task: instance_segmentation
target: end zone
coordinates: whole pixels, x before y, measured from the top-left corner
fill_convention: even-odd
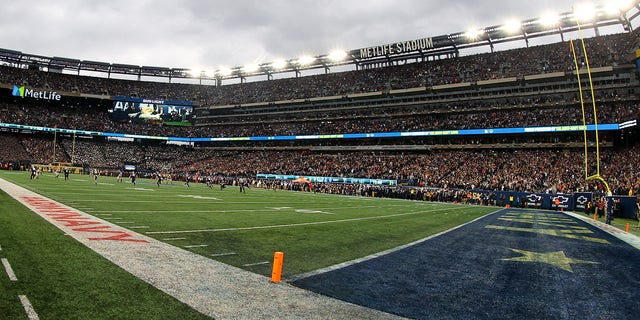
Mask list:
[[[297,286],[339,299],[410,318],[432,319],[635,319],[640,308],[640,253],[638,249],[581,219],[554,211],[515,209],[504,209],[439,236],[382,256],[338,269],[300,279],[291,283]]]

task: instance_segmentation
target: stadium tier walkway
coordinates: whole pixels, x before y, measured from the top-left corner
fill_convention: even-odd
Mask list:
[[[122,268],[166,293],[187,304],[199,312],[217,319],[403,319],[397,316],[324,296],[283,283],[277,284],[271,283],[269,278],[218,262],[139,234],[55,201],[16,185],[0,178],[0,188],[30,209],[75,239]]]

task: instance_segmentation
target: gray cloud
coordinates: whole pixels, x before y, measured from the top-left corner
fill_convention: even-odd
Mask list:
[[[572,0],[511,1],[507,0],[461,1],[450,2],[427,0],[337,0],[263,1],[251,0],[219,1],[121,0],[99,1],[65,0],[53,1],[35,0],[20,5],[4,6],[0,13],[0,47],[34,54],[143,65],[216,68],[221,65],[234,66],[252,62],[265,62],[280,58],[293,58],[303,53],[316,54],[326,53],[335,48],[352,49],[461,31],[471,26],[487,26],[501,23],[510,18],[533,18],[550,9],[562,12],[571,10]]]

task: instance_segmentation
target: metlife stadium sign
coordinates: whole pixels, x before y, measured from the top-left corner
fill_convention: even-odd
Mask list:
[[[52,100],[61,101],[61,95],[56,92],[46,91],[37,91],[32,89],[26,88],[23,86],[19,87],[16,85],[13,86],[12,94],[13,96],[25,98],[26,97],[35,99],[48,100]]]
[[[364,48],[359,50],[360,58],[371,58],[383,56],[390,56],[405,53],[431,49],[434,48],[433,39],[431,38],[424,38],[415,40],[400,42],[389,44]]]

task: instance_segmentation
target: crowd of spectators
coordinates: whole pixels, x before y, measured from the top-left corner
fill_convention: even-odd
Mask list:
[[[363,110],[358,112],[350,111],[335,114],[330,117],[320,114],[307,118],[301,118],[294,115],[286,121],[258,116],[252,121],[242,123],[226,122],[211,126],[181,127],[125,123],[112,121],[104,107],[90,107],[43,105],[36,103],[0,103],[0,122],[37,126],[77,129],[102,132],[112,132],[160,136],[199,137],[230,137],[351,133],[427,131],[434,130],[455,130],[481,128],[497,128],[569,125],[582,124],[582,109],[579,103],[573,102],[553,104],[540,104],[515,100],[501,105],[497,103],[485,104],[459,102],[459,111],[453,112],[444,105],[441,110],[429,111],[403,110],[395,112],[392,110],[380,111]],[[616,99],[604,100],[600,102],[597,110],[599,123],[620,123],[628,120],[637,119],[640,114],[640,101],[633,97],[628,97],[624,100]],[[587,123],[593,123],[593,108],[585,108]]]
[[[440,150],[422,154],[400,154],[349,152],[328,154],[321,153],[269,151],[253,152],[219,152],[204,160],[190,165],[187,170],[194,172],[202,172],[235,176],[251,177],[258,173],[271,173],[295,175],[328,176],[385,179],[395,179],[410,184],[430,187],[447,188],[519,191],[557,193],[570,193],[594,187],[585,185],[584,161],[582,150],[566,150],[548,149],[530,150],[517,150]],[[637,145],[631,149],[602,151],[601,160],[602,166],[601,171],[613,190],[619,194],[627,194],[629,189],[638,190],[640,186],[638,178],[640,159],[634,156],[640,149]],[[594,155],[590,152],[589,167],[590,175],[596,171]]]
[[[54,143],[51,139],[47,139],[42,137],[32,136],[20,136],[18,140],[19,144],[12,143],[13,150],[0,160],[18,161],[25,160],[42,163],[63,162],[70,162],[70,157],[62,147],[58,143]],[[3,140],[5,140],[5,135],[7,141],[16,141],[14,136],[2,134]]]
[[[406,152],[326,152],[267,150],[224,151],[216,149],[188,149],[177,146],[151,146],[134,143],[86,141],[81,140],[74,143],[69,139],[58,142],[56,150],[56,162],[70,162],[73,156],[73,163],[100,168],[121,168],[126,163],[132,163],[155,172],[161,172],[181,176],[187,174],[226,177],[254,178],[258,173],[268,173],[294,175],[327,176],[397,180],[404,184],[427,187],[470,190],[474,189],[531,192],[566,193],[587,190],[593,191],[594,186],[585,184],[583,150],[577,149],[436,150],[424,153]],[[627,194],[629,189],[640,190],[640,157],[640,144],[626,149],[605,149],[601,151],[601,173],[616,194]],[[2,134],[0,140],[3,146],[11,147],[12,153],[0,153],[0,161],[13,160],[19,155],[35,163],[51,163],[53,142],[46,138],[37,136]],[[590,174],[595,172],[596,159],[592,150],[588,161]]]
[[[576,96],[568,98],[559,93],[556,97],[514,97],[508,101],[466,101],[437,103],[426,110],[418,108],[397,110],[382,108],[370,108],[339,110],[323,113],[288,113],[284,115],[264,115],[258,112],[252,116],[242,118],[226,117],[206,121],[212,125],[185,128],[180,127],[112,122],[107,111],[111,107],[108,102],[88,99],[67,99],[59,103],[16,101],[0,102],[0,122],[63,128],[160,136],[201,137],[224,137],[412,131],[578,124],[582,122],[582,113]],[[573,58],[565,42],[535,47],[516,49],[493,53],[379,68],[284,79],[218,86],[209,86],[110,79],[44,72],[0,66],[0,83],[13,84],[18,83],[73,92],[190,100],[196,100],[204,106],[256,102],[264,102],[386,90],[447,83],[475,81],[497,78],[571,70]],[[586,41],[592,67],[613,65],[624,62],[633,45],[636,33],[596,37]],[[618,122],[634,118],[638,116],[637,99],[632,93],[630,101],[619,101],[629,98],[627,93],[614,91],[599,93],[599,121],[603,123]],[[586,119],[592,119],[589,110]]]
[[[246,123],[231,123],[205,127],[200,131],[209,136],[220,137],[241,136],[300,135],[346,133],[381,132],[398,132],[440,130],[456,130],[480,128],[503,128],[537,126],[550,126],[582,124],[582,110],[579,104],[564,104],[547,107],[509,108],[496,109],[489,111],[468,111],[453,113],[449,110],[438,112],[403,112],[394,114],[390,112],[372,115],[362,114],[355,114],[346,112],[342,115],[329,118],[322,118],[298,119],[294,116],[286,122],[265,120]],[[597,113],[599,123],[617,123],[638,118],[640,101],[613,101],[600,104]],[[593,123],[593,109],[587,107],[585,117],[589,124]],[[462,110],[469,110],[463,107]]]
[[[584,163],[582,150],[506,150],[502,151],[484,150],[477,151],[461,150],[441,150],[423,154],[368,153],[357,152],[325,153],[286,151],[219,151],[213,150],[179,151],[178,147],[166,151],[162,156],[156,153],[154,147],[140,152],[148,158],[145,163],[156,170],[178,173],[186,172],[252,178],[258,173],[274,173],[296,175],[329,176],[384,179],[396,179],[403,182],[422,186],[448,188],[570,193],[588,188],[584,183]],[[601,171],[615,192],[624,194],[630,189],[639,190],[638,171],[640,167],[640,159],[634,155],[639,154],[640,148],[638,146],[624,150],[607,150],[602,152],[601,160],[602,166]],[[133,149],[125,145],[120,147],[121,155],[120,164],[132,158],[126,153]],[[595,172],[593,151],[589,160],[591,173]]]
[[[567,41],[553,44],[430,61],[403,64],[386,67],[282,79],[215,86],[112,79],[44,72],[0,66],[0,83],[13,84],[26,84],[33,87],[48,88],[56,91],[152,98],[161,99],[194,101],[198,105],[206,106],[278,101],[371,92],[384,92],[389,90],[477,81],[545,73],[571,71],[574,67],[574,60]],[[585,41],[591,67],[608,66],[627,63],[628,56],[634,49],[636,33],[623,33],[592,38]],[[576,51],[580,64],[584,65],[585,58],[582,51]]]
[[[599,188],[592,184],[585,184],[582,149],[437,150],[426,152],[323,152],[259,149],[239,151],[115,142],[93,139],[72,141],[69,137],[57,141],[55,157],[51,137],[2,133],[0,137],[0,160],[27,160],[40,163],[69,162],[100,168],[120,168],[125,163],[133,163],[150,170],[177,175],[196,174],[223,177],[253,178],[258,173],[386,179],[394,179],[410,185],[450,190],[463,189],[508,190],[536,192],[571,192]],[[17,100],[0,102],[0,122],[29,125],[162,136],[201,137],[234,137],[265,135],[288,135],[440,130],[580,124],[582,119],[581,107],[575,98],[548,98],[514,97],[508,101],[464,101],[435,105],[433,110],[403,109],[348,110],[332,112],[330,117],[318,113],[314,115],[293,115],[286,121],[268,121],[268,117],[257,115],[246,122],[221,121],[209,126],[188,128],[114,122],[109,118],[108,105],[75,99],[57,104]],[[217,86],[209,86],[108,79],[51,73],[0,66],[0,84],[24,84],[60,91],[196,101],[203,106],[263,102],[329,96],[475,81],[572,70],[573,59],[566,42],[486,54],[378,68],[303,77]],[[640,146],[624,149],[607,149],[602,152],[602,174],[617,194],[640,189],[638,175]],[[624,64],[636,33],[597,37],[586,41],[592,67]],[[639,101],[634,95],[610,95],[599,100],[598,119],[602,124],[639,118]],[[331,192],[374,192],[369,187],[321,185]],[[452,194],[434,194],[433,197],[448,197]],[[587,111],[587,120],[592,118],[591,111]]]
[[[133,163],[152,170],[180,175],[185,173],[252,178],[258,173],[270,173],[296,175],[329,176],[398,180],[413,185],[446,188],[570,193],[588,188],[584,183],[584,164],[582,150],[530,149],[512,150],[440,150],[427,153],[390,153],[358,152],[324,153],[289,151],[241,151],[189,150],[176,146],[144,146],[128,143],[100,143],[89,141],[77,141],[73,150],[69,140],[62,142],[57,151],[58,161],[68,162],[73,151],[74,162],[96,167],[117,168],[126,163]],[[640,151],[640,146],[619,150],[607,149],[601,153],[602,175],[608,179],[612,189],[619,193],[640,189],[638,174],[640,159],[634,156]],[[29,137],[11,137],[2,141],[7,144],[13,141],[13,148],[19,151],[18,142],[22,147],[34,162],[47,163],[51,162],[51,142],[41,138]],[[592,154],[589,160],[591,173],[596,171],[593,165],[597,162]]]
[[[24,147],[20,142],[19,138],[13,135],[7,134],[2,134],[0,137],[0,160],[7,161],[13,161],[26,160],[30,159],[30,155],[27,152]]]

